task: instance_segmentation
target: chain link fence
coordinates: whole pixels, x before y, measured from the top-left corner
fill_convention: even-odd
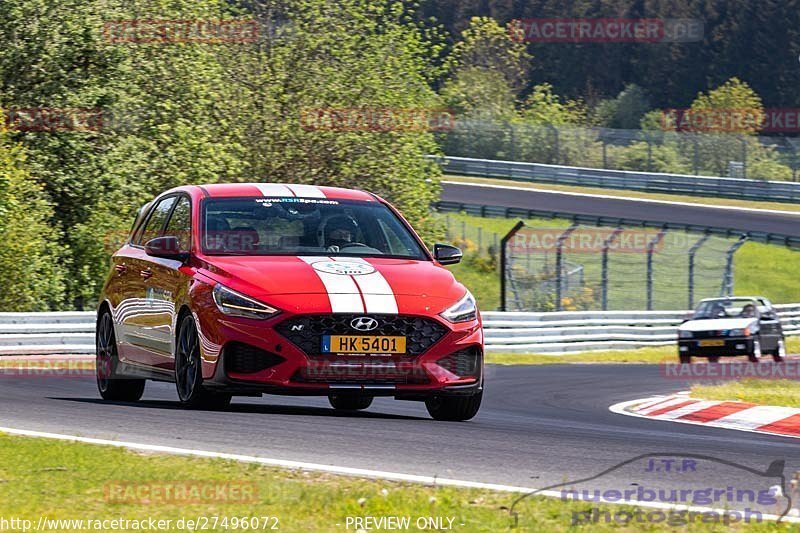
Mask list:
[[[537,125],[469,119],[455,121],[452,130],[438,134],[443,153],[450,156],[551,164],[621,170],[776,180],[797,181],[800,168],[800,139],[793,137],[741,135],[729,133],[700,133],[653,130],[622,130],[603,128],[586,128],[567,126]]]
[[[733,294],[733,256],[746,240],[686,232],[636,228],[606,228],[574,224],[567,228],[544,229],[527,227],[521,221],[501,242],[501,309],[509,311],[568,311],[591,310],[667,310],[692,308],[701,298]]]

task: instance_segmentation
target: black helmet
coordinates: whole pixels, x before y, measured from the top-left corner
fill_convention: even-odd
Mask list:
[[[342,246],[353,242],[358,232],[358,225],[352,217],[345,215],[337,215],[330,218],[326,223],[324,229],[324,242],[326,246]]]

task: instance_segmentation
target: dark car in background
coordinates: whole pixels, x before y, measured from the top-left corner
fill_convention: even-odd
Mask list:
[[[693,357],[707,358],[711,362],[718,362],[721,357],[746,356],[753,362],[757,362],[767,355],[771,355],[775,362],[782,362],[786,355],[785,339],[780,320],[770,301],[762,297],[722,297],[702,300],[691,317],[678,327],[679,356],[681,363],[690,363]]]

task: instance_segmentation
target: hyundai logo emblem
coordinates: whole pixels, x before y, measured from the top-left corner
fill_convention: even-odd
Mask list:
[[[359,317],[351,320],[350,325],[353,329],[360,331],[366,332],[374,330],[378,327],[378,322],[376,319],[368,317]]]

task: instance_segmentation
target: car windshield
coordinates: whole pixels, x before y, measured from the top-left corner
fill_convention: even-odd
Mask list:
[[[212,255],[299,255],[322,254],[326,256],[342,256],[357,257],[380,256],[424,260],[428,258],[417,240],[395,214],[383,204],[376,202],[351,201],[311,198],[241,198],[211,199],[204,201],[202,212],[202,240],[204,253]]]
[[[694,319],[735,318],[753,318],[758,316],[758,301],[748,298],[730,298],[728,299],[715,299],[702,301],[698,306],[693,316]]]

